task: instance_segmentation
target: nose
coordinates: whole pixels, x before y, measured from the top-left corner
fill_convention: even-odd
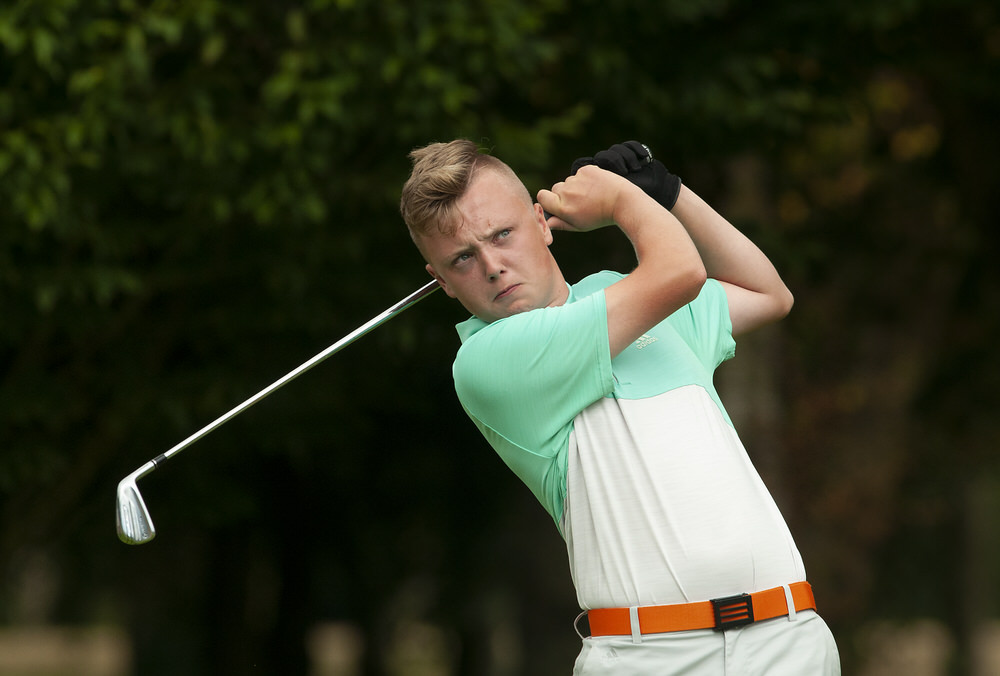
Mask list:
[[[481,253],[481,259],[484,271],[489,281],[496,281],[504,273],[505,269],[502,260],[494,253]]]

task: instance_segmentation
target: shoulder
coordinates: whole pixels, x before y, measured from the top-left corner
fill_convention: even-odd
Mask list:
[[[465,337],[457,356],[459,360],[483,352],[492,361],[497,361],[508,352],[519,353],[534,345],[551,345],[555,339],[565,340],[578,335],[588,327],[595,332],[606,331],[601,321],[605,314],[604,299],[599,287],[589,288],[586,295],[581,296],[574,291],[570,301],[561,306],[542,308],[518,314],[487,324],[480,323],[475,332]]]
[[[608,271],[603,271],[586,276],[571,287],[571,299],[576,300],[592,295],[596,292],[605,289],[615,283],[625,278],[627,276],[618,272]]]
[[[673,321],[682,320],[701,321],[711,320],[712,325],[719,324],[718,328],[723,328],[730,332],[728,299],[724,287],[718,280],[708,278],[696,298],[669,317]]]
[[[713,279],[708,279],[698,296],[690,303],[677,311],[668,318],[669,324],[699,356],[705,364],[713,368],[735,355],[735,342],[732,336],[732,328],[726,292],[721,283]]]
[[[453,366],[453,376],[461,399],[476,392],[502,394],[515,386],[520,389],[534,383],[545,389],[574,379],[589,366],[597,368],[600,373],[611,368],[607,344],[606,312],[603,293],[596,292],[561,306],[537,309],[496,321],[483,327],[464,341],[456,356]]]
[[[690,303],[686,307],[695,312],[714,312],[725,311],[728,315],[728,301],[725,289],[721,282],[712,278],[708,278],[696,298]]]

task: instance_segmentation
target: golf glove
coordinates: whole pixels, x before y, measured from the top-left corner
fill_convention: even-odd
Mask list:
[[[682,179],[670,173],[660,161],[653,158],[652,151],[644,144],[634,141],[627,142],[612,145],[609,149],[598,152],[594,157],[581,157],[574,161],[570,173],[574,174],[583,166],[593,164],[601,168],[623,176],[640,188],[668,210],[672,209],[678,197]]]

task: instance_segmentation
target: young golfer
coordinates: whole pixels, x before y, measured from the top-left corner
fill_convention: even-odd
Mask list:
[[[455,387],[463,407],[491,445],[549,512],[567,545],[571,574],[590,628],[576,662],[574,674],[785,674],[798,676],[840,674],[834,637],[818,614],[798,550],[779,511],[749,459],[713,386],[713,370],[734,354],[734,337],[787,315],[793,297],[764,253],[673,175],[640,143],[626,142],[574,163],[572,176],[537,195],[537,204],[510,168],[464,139],[413,150],[413,172],[402,190],[401,213],[431,275],[474,316],[457,326],[462,342],[454,364]],[[599,272],[569,286],[550,250],[553,229],[582,232],[616,224],[633,245],[639,262],[631,273]]]

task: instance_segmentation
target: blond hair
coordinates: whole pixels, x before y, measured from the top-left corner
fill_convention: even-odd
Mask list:
[[[400,204],[400,211],[412,237],[417,241],[417,237],[430,234],[435,230],[444,234],[452,234],[461,221],[457,212],[457,202],[465,193],[479,170],[488,169],[509,180],[523,192],[526,200],[532,202],[530,194],[510,167],[497,158],[482,152],[475,143],[464,139],[460,139],[445,143],[435,143],[413,150],[409,155],[414,165],[410,176],[403,186]]]

